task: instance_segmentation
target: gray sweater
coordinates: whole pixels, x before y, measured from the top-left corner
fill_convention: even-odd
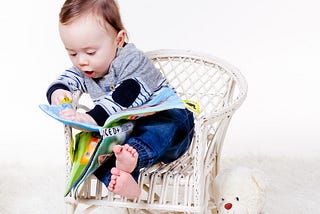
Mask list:
[[[149,100],[164,87],[168,87],[168,83],[159,70],[154,65],[150,59],[141,51],[136,48],[133,44],[130,43],[118,49],[115,58],[110,65],[108,73],[102,79],[94,79],[86,76],[74,66],[62,73],[49,87],[47,93],[47,97],[50,103],[52,91],[60,88],[68,90],[72,92],[79,90],[83,93],[88,93],[91,97],[95,105],[95,107],[87,113],[93,117],[99,125],[103,125],[104,122],[108,117],[116,112],[129,108],[140,106]]]

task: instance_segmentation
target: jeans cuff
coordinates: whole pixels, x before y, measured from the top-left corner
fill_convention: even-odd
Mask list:
[[[157,158],[153,157],[153,156],[149,148],[142,142],[141,141],[134,138],[130,138],[130,140],[126,143],[136,149],[137,153],[138,151],[138,156],[137,169],[139,170],[143,168],[151,166],[156,162]]]

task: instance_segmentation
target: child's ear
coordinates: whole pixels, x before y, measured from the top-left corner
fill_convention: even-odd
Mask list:
[[[120,30],[122,31],[119,31],[116,38],[116,42],[118,47],[122,47],[125,41],[126,35],[126,31],[124,30]]]

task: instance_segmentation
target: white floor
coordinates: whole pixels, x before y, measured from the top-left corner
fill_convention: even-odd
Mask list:
[[[53,214],[64,213],[63,199],[64,183],[64,167],[62,159],[56,154],[56,162],[39,159],[38,162],[28,160],[25,156],[17,156],[15,161],[0,159],[2,169],[0,172],[0,213],[5,214],[17,214],[21,213],[28,214],[38,214],[51,213]],[[320,209],[318,205],[320,204],[320,172],[318,168],[320,159],[296,158],[273,157],[265,156],[242,155],[237,157],[224,157],[221,164],[222,169],[242,165],[255,168],[259,168],[265,172],[270,185],[267,194],[266,213],[275,214],[281,214],[285,213],[296,214],[303,214],[320,213]],[[99,209],[94,213],[121,213],[121,210]]]

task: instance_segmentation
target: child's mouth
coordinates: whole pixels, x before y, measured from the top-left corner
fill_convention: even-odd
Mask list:
[[[93,77],[94,73],[94,71],[86,71],[84,72],[86,76],[91,77]]]

